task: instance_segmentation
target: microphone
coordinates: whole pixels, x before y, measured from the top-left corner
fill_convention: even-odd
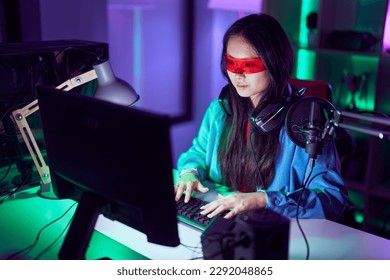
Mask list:
[[[306,151],[312,159],[316,159],[318,155],[322,153],[322,148],[323,144],[322,140],[323,129],[325,121],[325,118],[322,111],[321,106],[318,102],[312,101],[310,107],[309,123],[308,124],[307,129],[304,130],[306,141],[305,149]]]
[[[326,99],[314,96],[308,96],[300,99],[291,106],[286,115],[286,127],[287,133],[291,140],[298,146],[305,149],[305,150],[309,155],[312,167],[314,165],[314,161],[322,152],[322,148],[327,145],[331,137],[330,126],[330,120],[335,109],[332,103],[327,100]]]

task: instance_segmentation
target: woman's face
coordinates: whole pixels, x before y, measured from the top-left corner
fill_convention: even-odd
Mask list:
[[[229,78],[236,89],[238,93],[241,97],[249,97],[255,107],[258,103],[262,95],[269,85],[270,79],[269,73],[266,69],[259,72],[252,73],[259,70],[249,71],[242,71],[238,70],[233,72],[228,70],[227,71]],[[227,44],[227,55],[234,59],[249,59],[258,58],[258,54],[256,52],[242,37],[238,36],[232,36],[229,40]]]

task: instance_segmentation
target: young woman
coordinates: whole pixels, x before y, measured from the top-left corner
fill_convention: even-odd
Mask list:
[[[288,136],[283,122],[268,128],[264,132],[256,128],[254,123],[250,121],[251,117],[265,110],[285,104],[292,96],[291,88],[288,83],[294,64],[293,50],[289,39],[279,23],[271,16],[264,14],[254,14],[242,18],[233,23],[224,35],[221,59],[221,71],[228,81],[228,85],[223,90],[219,99],[212,102],[206,112],[198,134],[188,151],[181,154],[178,160],[177,167],[180,176],[175,183],[176,200],[184,195],[187,202],[195,191],[205,193],[210,191],[205,182],[210,182],[221,189],[227,189],[231,192],[203,206],[202,214],[212,217],[229,209],[224,218],[231,218],[244,211],[266,207],[288,217],[295,217],[299,200],[299,218],[325,218],[336,220],[341,216],[347,201],[347,190],[340,173],[340,165],[334,142],[324,147],[321,154],[317,158],[313,167],[305,149],[295,145]],[[303,191],[303,184],[309,176],[308,181]]]

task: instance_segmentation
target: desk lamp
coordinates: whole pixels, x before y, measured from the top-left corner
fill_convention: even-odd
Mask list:
[[[94,95],[95,98],[126,106],[132,106],[138,101],[139,96],[131,85],[124,81],[114,76],[109,60],[104,62],[94,65],[92,70],[70,79],[59,85],[55,88],[65,91],[69,91],[74,88],[84,84],[95,79],[98,81],[98,87]],[[41,183],[41,187],[40,192],[50,192],[50,185],[51,181],[49,169],[45,162],[34,137],[26,118],[31,114],[39,110],[38,100],[37,99],[26,106],[20,109],[13,111],[12,115],[18,127],[39,174]]]

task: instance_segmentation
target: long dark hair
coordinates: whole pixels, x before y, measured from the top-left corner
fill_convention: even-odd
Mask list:
[[[225,184],[233,189],[238,190],[240,185],[244,185],[248,191],[253,191],[264,182],[262,188],[266,189],[274,177],[276,151],[278,147],[278,140],[280,129],[275,130],[266,134],[261,133],[252,127],[250,137],[245,136],[249,119],[254,109],[250,98],[239,96],[230,80],[227,74],[225,56],[229,39],[233,36],[240,36],[255,49],[265,64],[270,77],[270,82],[257,107],[261,106],[264,101],[277,103],[288,96],[288,81],[291,75],[294,63],[294,54],[290,40],[278,21],[268,14],[253,14],[242,18],[233,23],[226,32],[223,39],[223,48],[221,58],[221,69],[223,74],[229,82],[229,92],[227,100],[233,115],[227,117],[220,141],[218,156],[222,175],[225,180]]]

